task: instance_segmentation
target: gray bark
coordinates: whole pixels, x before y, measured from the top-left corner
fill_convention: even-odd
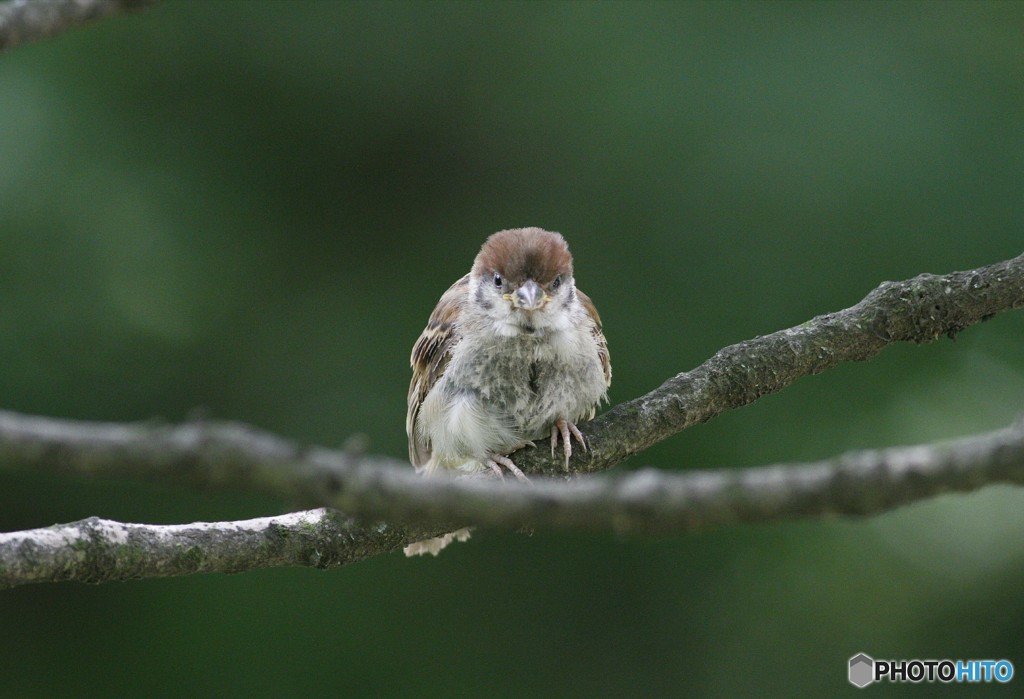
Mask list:
[[[725,523],[756,522],[830,514],[866,515],[948,491],[969,491],[990,484],[1024,482],[1024,429],[1021,425],[951,443],[857,453],[818,463],[711,472],[664,473],[649,469],[615,479],[582,479],[566,484],[564,465],[543,449],[519,451],[513,458],[527,472],[536,476],[533,487],[484,479],[422,480],[406,465],[385,457],[305,447],[238,423],[100,424],[0,413],[0,468],[160,480],[202,488],[254,489],[306,506],[331,506],[346,512],[295,513],[265,520],[165,527],[114,523],[94,518],[52,528],[0,535],[0,587],[47,580],[77,579],[91,582],[196,572],[227,572],[278,565],[335,566],[355,561],[469,524],[510,527],[523,525],[625,531],[687,531]],[[603,471],[672,434],[842,362],[867,360],[895,341],[928,342],[1024,305],[1024,255],[995,265],[943,276],[922,275],[903,282],[885,282],[854,307],[723,349],[694,370],[677,375],[652,392],[614,408],[583,426],[591,451],[576,450],[568,468],[571,475]]]

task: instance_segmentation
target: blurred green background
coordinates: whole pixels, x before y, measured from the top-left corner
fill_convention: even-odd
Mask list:
[[[402,458],[409,351],[441,291],[467,270],[484,236],[506,227],[537,225],[563,232],[575,252],[578,283],[601,308],[615,368],[612,402],[633,398],[730,344],[851,305],[883,280],[972,268],[1024,251],[1024,3],[688,3],[684,4],[165,2],[140,15],[109,20],[0,55],[0,408],[91,420],[185,419],[193,410],[249,422],[304,442],[335,446],[362,432],[375,452]],[[867,521],[810,521],[649,539],[539,532],[531,537],[487,531],[431,560],[385,556],[331,572],[296,569],[115,584],[30,586],[0,593],[0,693],[11,696],[378,694],[428,696],[827,695],[847,690],[846,661],[859,650],[880,658],[1009,658],[1024,672],[1024,492],[992,487],[971,496],[944,497]],[[625,467],[716,468],[821,458],[851,449],[951,438],[1008,425],[1024,405],[1024,314],[1018,311],[934,345],[893,347],[868,364],[842,366],[670,439]],[[289,504],[238,493],[201,493],[151,485],[0,474],[0,531],[37,527],[93,515],[152,524],[242,518],[286,512]],[[891,686],[869,691],[922,697],[923,687]]]

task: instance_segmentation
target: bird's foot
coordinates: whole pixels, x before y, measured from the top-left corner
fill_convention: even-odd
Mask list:
[[[563,450],[566,470],[568,470],[568,465],[572,452],[572,437],[582,446],[584,451],[587,451],[587,446],[584,438],[581,432],[572,422],[562,419],[558,419],[552,424],[550,441],[551,449],[551,456],[554,457],[560,435],[563,443]]]
[[[504,479],[503,467],[515,476],[519,480],[525,483],[531,483],[527,477],[508,456],[494,453],[489,455],[484,461],[484,464],[490,468],[499,478]]]

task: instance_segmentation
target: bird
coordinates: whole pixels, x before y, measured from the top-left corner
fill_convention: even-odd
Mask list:
[[[411,353],[412,377],[409,388],[406,426],[410,461],[418,472],[427,476],[491,473],[503,479],[506,471],[523,482],[529,480],[508,455],[541,439],[548,438],[553,458],[560,439],[566,470],[576,441],[586,451],[586,439],[576,423],[591,419],[607,396],[612,374],[610,356],[599,313],[590,298],[575,286],[572,255],[564,238],[558,233],[535,227],[501,230],[487,237],[468,272],[443,293]],[[468,538],[468,530],[464,530],[406,547],[406,554],[436,553],[451,540]]]

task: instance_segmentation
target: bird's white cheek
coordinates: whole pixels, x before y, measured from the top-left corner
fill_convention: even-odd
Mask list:
[[[519,328],[513,315],[515,311],[504,300],[496,300],[488,307],[484,308],[478,317],[480,322],[493,334],[502,337],[513,337],[519,334]]]

